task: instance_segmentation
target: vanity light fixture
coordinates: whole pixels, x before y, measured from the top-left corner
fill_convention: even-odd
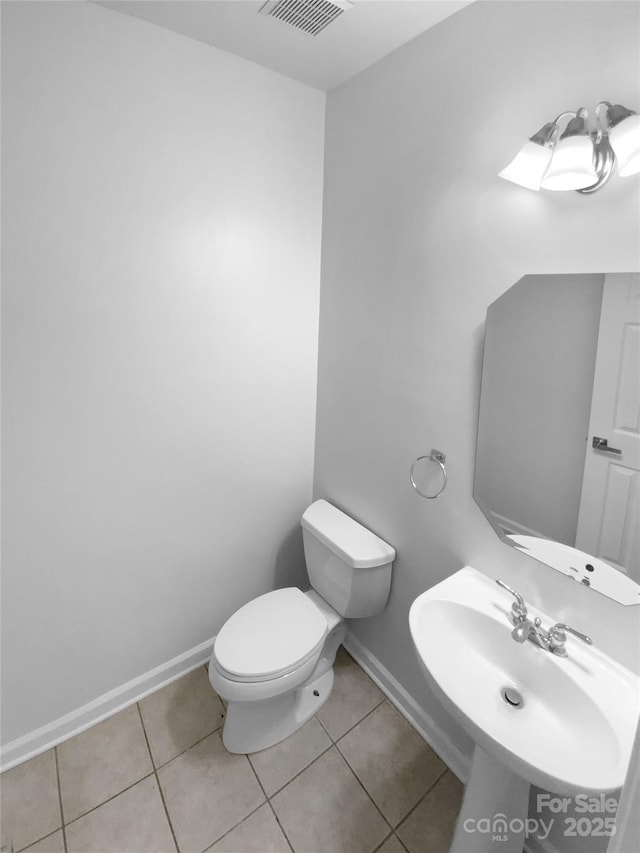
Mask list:
[[[546,124],[525,143],[512,162],[499,173],[500,177],[535,191],[542,189],[557,191],[575,190],[584,194],[596,191],[610,179],[616,164],[621,178],[640,173],[640,115],[625,107],[602,101],[594,108],[595,126],[590,126],[588,110],[582,107],[575,111],[565,111],[551,122]],[[561,124],[566,118],[570,119],[561,133]]]

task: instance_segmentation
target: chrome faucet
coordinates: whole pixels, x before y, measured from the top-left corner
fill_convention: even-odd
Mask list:
[[[541,628],[541,621],[539,617],[535,617],[533,621],[529,619],[526,605],[522,596],[499,579],[495,582],[505,589],[515,597],[508,618],[514,627],[511,633],[512,639],[521,644],[528,640],[532,642],[545,650],[562,657],[567,657],[566,642],[568,632],[589,645],[593,642],[591,638],[563,623],[557,623],[547,630]]]

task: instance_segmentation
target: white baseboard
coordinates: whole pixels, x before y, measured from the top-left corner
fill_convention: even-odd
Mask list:
[[[208,661],[213,647],[214,637],[182,654],[42,727],[8,743],[2,747],[0,755],[0,773],[33,757],[68,739],[134,703],[160,688],[179,678]]]
[[[449,768],[463,783],[467,781],[471,759],[464,755],[444,731],[424,710],[416,701],[381,663],[355,636],[348,632],[343,644],[347,650],[361,667],[381,689],[392,703],[416,730]]]

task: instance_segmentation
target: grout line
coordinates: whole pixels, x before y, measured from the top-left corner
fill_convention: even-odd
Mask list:
[[[65,853],[67,853],[66,842],[66,838],[64,830],[64,821],[61,797],[59,775],[58,762],[56,748],[52,747],[54,754],[54,759],[56,770],[56,775],[61,825],[53,830],[48,832],[44,835],[31,841],[28,845],[19,849],[15,848],[15,853],[23,853],[23,851],[27,851],[35,845],[51,837],[59,831],[63,832],[63,842]],[[14,851],[13,842],[8,840],[9,849]],[[4,771],[5,773],[10,771]]]
[[[136,707],[141,724],[142,729],[150,760],[155,774],[155,764],[152,753],[149,740],[140,707],[140,703],[136,702]]]
[[[149,742],[139,706],[139,703],[135,703],[138,710],[147,747],[150,757],[152,766],[152,770],[148,773],[142,776],[120,790],[116,793],[87,810],[78,815],[71,820],[65,822],[64,815],[62,815],[63,825],[63,829],[96,810],[107,803],[112,801],[121,794],[129,790],[140,782],[144,781],[152,776],[155,776],[160,788],[159,781],[150,748]],[[56,765],[57,763],[57,751],[58,747],[55,747],[56,753]],[[66,840],[66,831],[64,834]],[[66,847],[64,852],[67,853]],[[173,835],[173,828],[171,828]]]
[[[292,853],[296,853],[295,852],[293,845],[288,836],[286,831],[279,818],[272,804],[271,800],[268,800],[268,805],[271,810],[275,820],[287,843]]]
[[[219,723],[216,727],[181,751],[160,764],[156,764],[155,758],[151,749],[149,739],[147,734],[143,715],[140,707],[140,703],[137,703],[140,717],[145,735],[153,767],[156,771],[164,767],[175,759],[183,755],[211,735],[222,729],[224,723],[224,719],[226,715],[226,708],[223,706],[224,713],[221,715],[221,719]],[[214,694],[222,704],[222,701],[211,687]]]
[[[415,805],[411,808],[394,829],[398,829],[420,805],[435,788],[441,780],[446,774],[449,769],[446,765],[444,770],[428,788]]]
[[[339,741],[346,737],[350,733],[368,717],[372,715],[387,699],[383,696],[382,700],[379,702],[372,708],[360,719],[355,723],[335,740],[334,743],[337,747]]]
[[[65,823],[64,812],[62,800],[60,778],[58,754],[58,749],[56,745],[54,748],[54,753],[56,773],[58,794],[60,813],[62,836],[63,834],[63,843],[64,853],[67,853],[67,845]]]
[[[261,808],[269,803],[269,798],[259,777],[254,766],[252,765],[249,753],[242,753],[247,760],[247,762],[254,775],[262,793],[264,800],[245,816],[231,827],[218,838],[211,842],[212,843],[201,852],[205,853],[225,837],[231,832],[246,821]]]
[[[284,836],[287,843],[291,849],[292,853],[296,853],[293,845],[287,834],[285,829],[278,816],[273,805],[272,800],[279,793],[307,770],[323,756],[337,746],[329,734],[319,721],[315,715],[312,719],[317,721],[325,732],[331,743],[324,749],[310,762],[271,794],[267,795],[263,785],[252,762],[249,754],[247,754],[247,758],[259,784],[265,795],[268,804],[275,818],[278,825]],[[390,826],[390,835],[393,831]],[[388,824],[382,815],[384,821]]]
[[[284,783],[276,790],[271,794],[266,797],[269,801],[282,791],[288,785],[296,779],[312,766],[317,760],[332,749],[336,745],[332,742],[316,756],[304,767]]]
[[[233,826],[227,830],[220,836],[218,837],[201,852],[206,853],[220,841],[229,835],[232,831],[240,826],[260,809],[267,804],[267,801],[262,802],[255,808]]]
[[[384,702],[389,700],[383,695],[379,702],[367,712],[357,721],[346,730],[338,736],[336,740],[335,740],[321,720],[315,714],[314,717],[320,724],[322,728],[333,743],[337,745],[338,741],[340,740],[348,734],[355,728],[365,719],[381,706]]]
[[[292,852],[295,853],[292,843],[289,839],[287,834],[279,819],[271,802],[271,798],[286,786],[285,784],[271,795],[272,796],[267,795],[266,791],[253,764],[249,753],[246,756],[250,766],[264,795],[266,799],[266,803],[270,809],[285,839]],[[289,784],[291,778],[286,784]],[[301,772],[304,772],[305,767]]]
[[[403,850],[408,852],[408,848],[407,847],[400,837],[394,832],[394,836],[400,845],[402,849]]]
[[[372,852],[373,853],[378,853],[378,852],[386,843],[389,839],[393,837],[394,834],[392,830],[383,840]]]
[[[143,715],[140,706],[140,702],[135,702],[141,724],[148,752],[154,772],[157,768],[154,756],[150,745],[150,741],[147,733]]]
[[[129,790],[138,784],[154,775],[153,771],[150,772],[131,784],[127,786],[108,798],[96,805],[64,824],[64,827],[69,826],[113,800],[121,794]]]
[[[62,831],[62,826],[56,829],[52,832],[48,832],[46,835],[31,842],[27,847],[23,847],[16,849],[11,846],[12,842],[8,840],[6,849],[12,853],[27,853],[36,845],[44,841],[53,837],[58,832]],[[5,851],[5,845],[3,845],[1,850]]]
[[[331,740],[332,745],[334,742],[331,736],[324,725],[323,725],[321,721],[317,716],[318,715],[314,715],[314,719],[319,723],[322,729],[330,740]]]
[[[394,828],[390,821],[388,820],[362,782],[355,771],[351,766],[337,744],[336,745],[336,749],[350,771],[375,808],[381,816],[383,820],[390,830],[390,834],[393,832]]]
[[[145,740],[151,761],[154,768],[153,773],[158,789],[163,807],[168,823],[175,847],[176,851],[179,851],[179,848],[174,830],[166,803],[164,795],[157,772],[151,751],[150,745],[140,707],[140,703],[138,701],[136,705],[141,723]]]
[[[223,722],[220,725],[197,740],[188,747],[184,749],[161,764],[156,765],[152,755],[151,757],[154,768],[157,771],[165,767],[174,760],[188,752],[212,735],[222,730]],[[146,729],[145,734],[146,736]]]
[[[245,755],[252,771],[266,800],[270,799],[269,798],[264,787],[252,762],[249,753],[245,754]]]
[[[119,791],[115,794],[84,812],[71,820],[65,823],[61,807],[61,813],[63,836],[65,843],[65,853],[68,853],[66,845],[66,827],[89,814],[114,799],[121,794],[129,790],[140,782],[154,776],[158,785],[164,810],[167,817],[174,842],[177,851],[180,850],[167,808],[157,771],[175,759],[184,754],[220,729],[221,725],[218,728],[201,738],[189,747],[163,764],[156,768],[154,763],[146,730],[138,702],[136,704],[141,721],[146,743],[151,758],[152,766],[152,771]],[[34,844],[44,839],[39,839],[31,843]],[[59,797],[61,796],[58,782]],[[57,767],[57,752],[56,754],[56,769]],[[57,750],[57,746],[53,749]]]
[[[179,851],[179,848],[174,830],[170,817],[169,812],[165,800],[164,794],[158,778],[157,773],[153,773],[156,780],[161,800],[168,823],[175,847],[176,851]]]
[[[293,845],[288,836],[286,831],[279,818],[271,801],[271,799],[302,773],[306,770],[326,752],[333,748],[334,744],[332,743],[307,765],[284,784],[270,795],[268,795],[251,760],[250,754],[247,754],[247,759],[266,798],[266,803],[270,809],[278,826],[284,837],[287,844],[292,852],[295,853]]]
[[[161,764],[157,765],[154,764],[154,769],[157,771],[166,767],[169,763],[182,756],[211,736],[220,730],[221,726],[219,727],[200,738],[188,747]]]

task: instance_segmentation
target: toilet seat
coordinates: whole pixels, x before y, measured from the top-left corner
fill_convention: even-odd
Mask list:
[[[221,629],[214,643],[215,663],[221,674],[233,682],[255,682],[272,680],[294,672],[321,652],[328,630],[328,624],[324,615],[299,588],[291,587],[270,592],[250,601],[233,614]]]

